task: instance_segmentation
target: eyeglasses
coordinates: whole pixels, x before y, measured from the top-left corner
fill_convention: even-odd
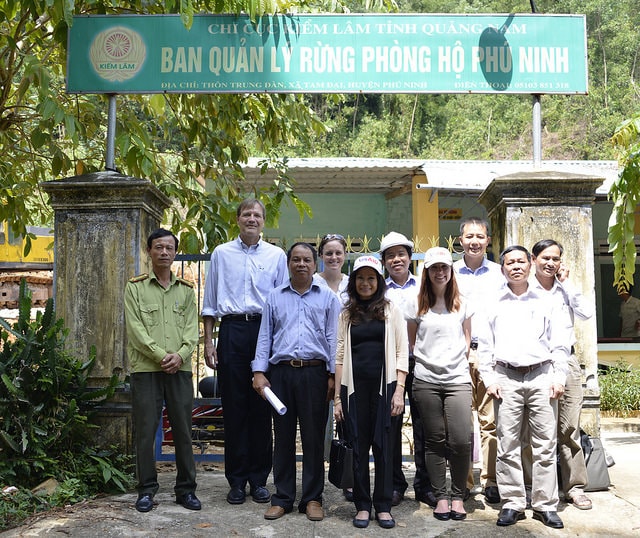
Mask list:
[[[339,234],[326,234],[322,239],[323,242],[334,240],[340,240],[344,241],[345,239],[343,235]]]

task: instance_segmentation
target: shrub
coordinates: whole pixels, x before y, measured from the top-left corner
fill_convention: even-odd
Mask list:
[[[600,372],[599,376],[600,394],[600,406],[602,411],[610,411],[624,417],[630,415],[632,412],[640,410],[640,371],[631,369],[626,363],[620,361],[615,366],[610,368],[605,372]]]
[[[86,362],[78,360],[65,351],[64,344],[68,331],[64,328],[63,320],[55,318],[52,299],[48,301],[43,312],[38,313],[35,321],[30,320],[31,297],[23,279],[20,287],[18,320],[12,326],[4,319],[0,317],[0,484],[31,488],[48,478],[55,478],[62,487],[45,502],[40,498],[31,505],[36,511],[49,504],[86,497],[101,491],[126,491],[131,484],[131,462],[129,457],[112,451],[101,450],[91,444],[93,430],[98,427],[91,423],[95,406],[114,394],[119,381],[114,375],[106,387],[96,390],[88,386],[87,379],[96,359],[95,348]],[[25,493],[12,501],[17,515],[31,497]]]

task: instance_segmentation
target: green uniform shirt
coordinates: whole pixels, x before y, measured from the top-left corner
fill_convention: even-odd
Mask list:
[[[125,290],[125,309],[127,337],[127,351],[132,373],[162,371],[160,363],[166,354],[177,352],[183,360],[180,370],[191,371],[191,357],[199,338],[198,315],[194,290],[189,282],[178,278],[172,273],[170,286],[166,289],[161,286],[153,272],[149,275],[142,275],[131,279],[127,284]]]

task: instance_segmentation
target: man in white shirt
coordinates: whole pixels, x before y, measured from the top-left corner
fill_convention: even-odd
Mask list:
[[[576,337],[574,329],[574,318],[589,319],[594,315],[594,304],[582,295],[569,279],[569,270],[562,262],[563,246],[552,239],[544,239],[536,243],[532,248],[532,260],[535,267],[535,277],[531,283],[534,289],[554,304],[554,308],[562,313],[567,344],[571,350],[568,363],[568,373],[564,393],[559,400],[558,437],[558,449],[560,473],[565,500],[581,510],[592,509],[592,503],[583,490],[587,482],[587,472],[580,437],[580,416],[583,400],[581,367],[575,354]]]
[[[563,321],[550,302],[539,296],[528,283],[531,266],[531,255],[523,246],[515,245],[507,248],[500,256],[502,269],[507,285],[487,308],[479,329],[478,349],[481,375],[489,395],[495,399],[498,452],[496,475],[500,495],[504,503],[497,522],[497,526],[509,526],[525,518],[526,497],[521,452],[521,432],[523,420],[528,420],[533,461],[531,502],[534,518],[553,528],[563,528],[563,524],[557,513],[558,492],[556,456],[558,398],[563,394],[566,381],[568,349],[562,328]]]
[[[405,305],[411,303],[417,295],[419,290],[419,282],[410,270],[414,243],[401,233],[393,231],[385,235],[380,246],[380,253],[383,265],[388,272],[386,297],[403,312],[406,310]],[[414,446],[414,459],[416,470],[413,483],[416,500],[427,504],[432,507],[436,506],[437,502],[433,493],[430,480],[426,469],[425,454],[425,445],[423,427],[418,408],[412,396],[413,370],[415,359],[410,355],[409,360],[409,373],[406,380],[406,391],[409,397]],[[402,500],[408,485],[402,470],[402,416],[393,418],[392,431],[394,445],[393,468],[393,487],[392,506],[397,506]]]

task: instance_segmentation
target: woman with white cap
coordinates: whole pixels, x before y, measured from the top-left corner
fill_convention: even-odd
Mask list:
[[[354,527],[367,528],[373,506],[379,526],[388,530],[396,525],[390,512],[393,489],[392,474],[393,445],[391,435],[391,417],[400,415],[404,408],[404,386],[408,365],[408,342],[406,324],[401,311],[384,296],[386,290],[381,263],[374,256],[361,256],[355,261],[347,288],[349,299],[339,318],[335,380],[340,393],[335,398],[334,416],[336,420],[345,422],[345,436],[354,448],[354,482],[353,495],[357,513],[353,521]],[[369,472],[369,450],[373,451],[375,467],[374,492],[371,496]]]
[[[434,510],[434,518],[441,520],[462,520],[467,517],[463,502],[470,462],[471,436],[471,381],[467,359],[469,351],[472,312],[460,295],[452,268],[453,262],[450,251],[441,247],[433,247],[425,253],[423,274],[417,301],[408,312],[409,341],[415,360],[413,395],[420,410],[424,431],[426,450],[426,465],[437,504]],[[451,476],[451,491],[447,492],[446,479],[447,459],[449,463]]]

